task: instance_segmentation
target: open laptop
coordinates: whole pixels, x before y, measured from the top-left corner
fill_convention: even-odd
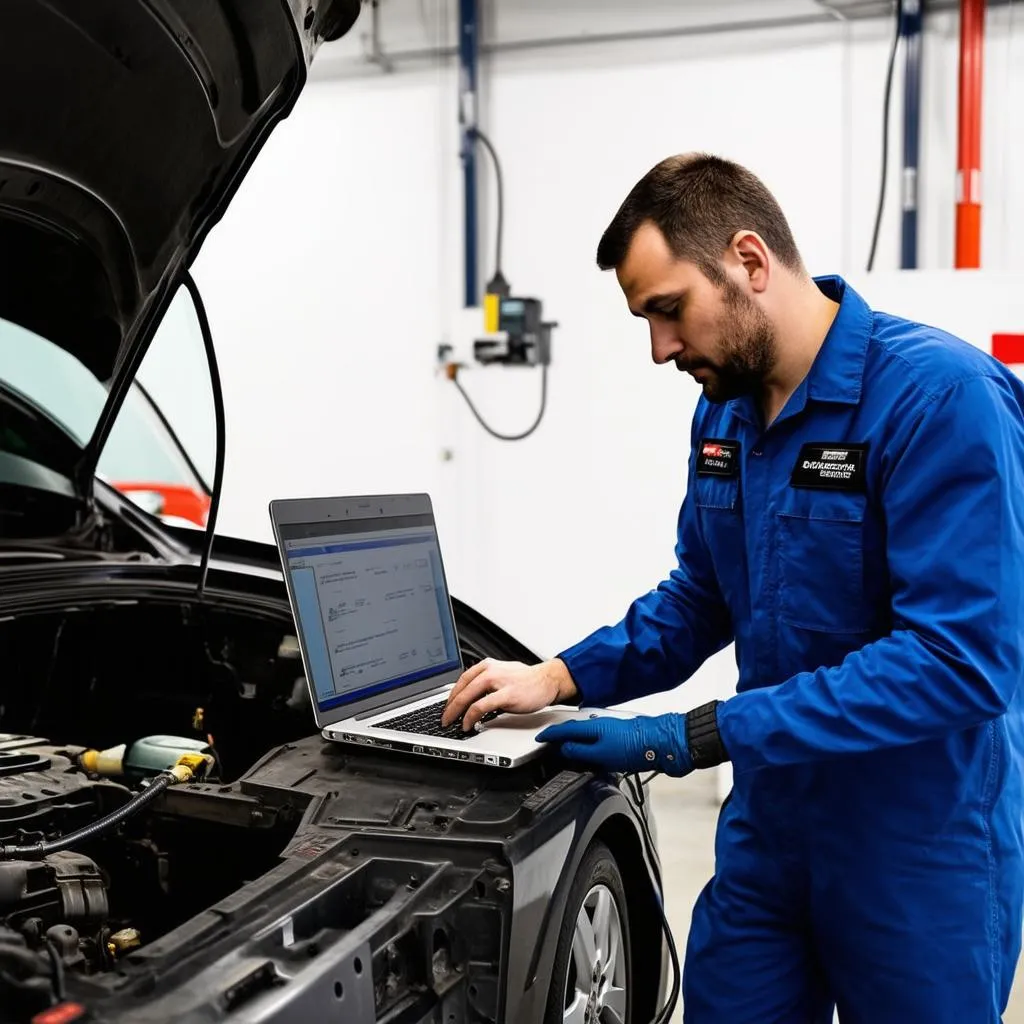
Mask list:
[[[317,724],[325,738],[459,761],[512,768],[536,756],[543,749],[534,736],[548,724],[585,715],[577,708],[555,708],[528,715],[501,714],[466,734],[458,721],[446,729],[439,723],[447,695],[464,670],[430,497],[424,494],[277,500],[270,503],[270,512],[298,634],[299,644]]]

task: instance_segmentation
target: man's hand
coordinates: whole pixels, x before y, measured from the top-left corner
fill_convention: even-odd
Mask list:
[[[574,700],[578,692],[565,664],[556,658],[531,667],[518,662],[506,662],[486,659],[465,672],[452,689],[442,716],[442,724],[446,726],[461,718],[464,730],[470,731],[485,714],[496,711],[519,713],[533,713],[551,705]]]
[[[661,771],[669,775],[684,776],[694,769],[686,738],[686,716],[677,714],[667,714],[660,716],[623,719],[606,716],[598,716],[590,719],[566,722],[549,727],[537,735],[538,741],[561,744],[561,754],[568,759],[581,761],[589,766],[619,772]]]

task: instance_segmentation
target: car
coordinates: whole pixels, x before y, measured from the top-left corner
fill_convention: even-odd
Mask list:
[[[98,462],[97,474],[165,522],[206,526],[210,507],[211,487],[155,399],[138,375],[131,383]],[[0,320],[0,380],[49,414],[79,445],[84,446],[95,423],[95,413],[107,397],[103,384],[69,351],[10,322]]]
[[[359,16],[360,0],[13,0],[0,8],[0,71],[9,101],[0,110],[0,763],[0,1021],[43,1023],[196,1021],[512,1022],[665,1020],[678,991],[678,963],[664,916],[656,836],[643,779],[578,770],[546,755],[512,771],[329,743],[316,730],[276,547],[216,534],[216,520],[226,455],[221,379],[201,296],[188,270],[270,132],[293,108],[318,47],[349,32]],[[464,664],[492,658],[537,662],[538,655],[456,597],[453,602]],[[168,406],[154,392],[173,373],[185,373],[192,387]],[[204,418],[215,427],[210,439],[194,429]]]

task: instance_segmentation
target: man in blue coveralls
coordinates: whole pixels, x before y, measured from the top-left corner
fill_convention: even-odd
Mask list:
[[[657,588],[634,601],[623,618],[538,666],[488,661],[469,669],[454,689],[444,717],[470,728],[489,711],[527,712],[567,701],[601,707],[678,686],[715,652],[735,641],[739,676],[736,696],[680,714],[570,722],[541,733],[570,759],[621,773],[655,769],[676,776],[731,760],[735,783],[719,819],[715,875],[697,900],[686,950],[683,992],[686,1019],[694,1024],[827,1024],[836,1004],[843,1024],[987,1024],[1001,1019],[1020,950],[1024,888],[1022,674],[1024,670],[1024,387],[992,357],[938,330],[873,311],[840,277],[810,278],[776,199],[750,171],[715,157],[691,154],[660,162],[633,188],[600,241],[598,264],[615,271],[631,312],[649,322],[653,359],[691,374],[704,389],[692,424],[687,487],[678,522],[677,565]]]

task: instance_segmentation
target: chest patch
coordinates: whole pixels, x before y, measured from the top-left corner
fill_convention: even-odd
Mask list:
[[[827,489],[852,492],[861,492],[865,491],[867,444],[850,444],[846,442],[830,444],[805,444],[801,449],[796,463],[792,471],[790,483],[792,487]]]
[[[712,438],[706,438],[701,441],[701,447],[697,460],[696,472],[698,476],[711,476],[732,477],[738,473],[740,445],[738,441]]]

